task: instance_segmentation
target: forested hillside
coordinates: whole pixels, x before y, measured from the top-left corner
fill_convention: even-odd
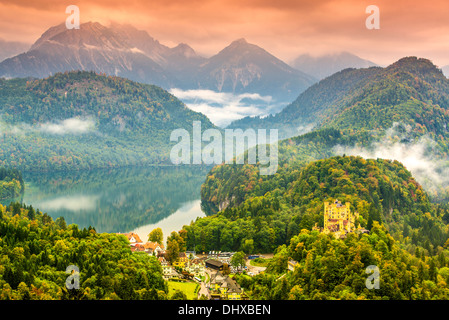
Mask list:
[[[430,202],[428,195],[405,167],[397,161],[346,156],[340,156],[309,162],[286,162],[274,176],[260,176],[256,167],[249,165],[240,166],[222,165],[212,169],[202,189],[203,199],[209,209],[215,207],[218,212],[184,227],[187,246],[202,250],[241,250],[247,253],[275,252],[274,257],[268,260],[266,272],[255,276],[239,275],[235,278],[253,299],[447,299],[449,292],[448,238],[449,205]],[[317,231],[311,231],[314,226],[323,227],[323,202],[336,200],[351,202],[352,210],[359,212],[359,218],[355,223],[369,230],[369,234],[349,233],[345,239],[337,239],[331,234],[321,234]],[[367,277],[366,270],[367,266],[376,266],[380,272],[379,290],[369,290],[364,283]],[[287,260],[296,260],[295,272],[287,272]],[[340,137],[336,133],[328,142]],[[331,130],[325,130],[328,134],[335,133]],[[314,139],[321,136],[311,134]]]
[[[203,130],[214,126],[204,115],[192,111],[175,97],[159,87],[137,83],[123,78],[101,75],[91,72],[70,72],[57,74],[42,80],[22,79],[0,80],[0,110],[1,132],[0,164],[13,166],[22,170],[83,169],[132,165],[145,165],[169,162],[170,150],[174,143],[170,143],[170,134],[174,129],[183,128],[191,132],[193,120],[201,121]]]
[[[352,154],[369,153],[384,155],[389,158],[395,157],[410,158],[427,163],[427,167],[435,170],[435,176],[445,176],[449,151],[449,134],[447,126],[449,122],[449,82],[440,71],[429,60],[411,57],[402,59],[386,68],[374,68],[342,71],[321,81],[299,96],[297,100],[275,116],[266,118],[254,123],[248,120],[248,126],[255,128],[260,125],[279,126],[285,132],[291,124],[296,129],[314,125],[315,129],[308,133],[279,141],[279,165],[278,174],[287,171],[293,172],[313,160],[322,159],[348,152]],[[221,203],[242,203],[249,188],[243,187],[250,184],[248,173],[258,169],[250,167],[233,166],[233,170],[225,170],[226,176],[221,176],[221,171],[213,176],[215,187],[203,191],[203,208],[210,213],[217,212]],[[420,174],[420,181],[435,198],[447,198],[447,185],[441,184],[428,174]],[[266,176],[250,182],[263,193],[271,190],[268,181],[273,181],[272,177]]]
[[[15,203],[5,207],[0,205],[0,299],[48,300],[57,299],[167,299],[168,288],[162,277],[162,269],[156,258],[146,254],[132,253],[127,238],[121,235],[98,233],[91,227],[80,230],[76,225],[66,225],[64,218],[59,218],[54,221],[46,213],[42,213],[30,206]],[[67,290],[66,280],[71,274],[65,271],[71,264],[79,268],[79,289]]]
[[[447,135],[446,127],[449,105],[449,81],[437,67],[430,60],[413,57],[406,57],[385,68],[375,67],[364,69],[346,69],[322,80],[305,91],[293,102],[276,115],[264,118],[245,118],[235,122],[229,127],[280,128],[282,138],[296,136],[310,130],[326,127],[332,127],[344,130],[385,130],[391,127],[394,122],[403,122],[412,126],[413,130],[420,130]]]
[[[293,103],[277,115],[263,119],[245,119],[232,125],[246,124],[250,127],[280,127],[286,135],[289,129],[299,130],[315,128],[312,132],[279,141],[279,168],[273,176],[262,176],[255,165],[222,165],[212,168],[202,188],[202,207],[210,215],[184,227],[188,244],[210,250],[207,244],[212,243],[215,250],[242,250],[246,252],[275,252],[274,258],[270,259],[265,273],[254,277],[238,276],[238,281],[254,299],[448,299],[448,265],[449,209],[443,178],[447,162],[448,149],[449,83],[439,70],[427,59],[403,58],[387,68],[373,68],[358,70],[345,70],[323,80],[306,91]],[[324,201],[333,201],[350,202],[352,210],[360,213],[356,224],[369,230],[369,234],[351,233],[343,240],[311,230],[314,226],[323,227]],[[402,163],[396,160],[344,155],[345,151],[350,153],[385,154],[390,157],[400,156],[409,163],[428,167],[427,175],[421,173],[419,182]],[[377,266],[381,273],[380,290],[370,290],[365,287],[366,269],[370,265]],[[297,262],[294,272],[287,272],[287,262],[290,258]]]
[[[297,235],[292,238],[289,245],[279,247],[273,259],[268,263],[268,267],[265,273],[252,277],[241,275],[235,277],[252,299],[265,299],[318,300],[329,299],[358,300],[362,299],[391,300],[401,300],[405,299],[416,300],[449,299],[449,271],[447,255],[447,249],[439,251],[437,256],[427,257],[422,250],[418,249],[412,254],[400,248],[400,244],[391,237],[382,225],[374,223],[370,234],[358,235],[354,233],[343,239],[336,239],[331,235],[320,234],[316,231],[303,230]],[[370,290],[367,286],[366,282],[376,285],[374,279],[367,279],[369,275],[366,271],[370,265],[373,272],[377,266],[378,285]],[[286,272],[288,259],[293,259],[298,262],[293,272]]]
[[[323,202],[338,199],[343,202],[348,201],[360,215],[359,223],[362,227],[370,229],[375,221],[384,224],[391,235],[398,239],[412,252],[416,246],[426,247],[430,255],[436,253],[438,247],[443,246],[448,237],[446,222],[447,206],[432,204],[423,188],[419,185],[404,166],[398,161],[365,159],[360,157],[344,156],[315,161],[303,167],[287,166],[270,178],[259,176],[257,169],[249,164],[241,168],[225,165],[214,167],[202,188],[203,208],[215,208],[216,214],[206,218],[199,219],[190,226],[186,226],[188,240],[188,244],[202,250],[243,250],[255,252],[270,252],[280,245],[288,243],[292,237],[304,229],[311,230],[314,225],[323,226]],[[226,181],[224,188],[222,182]]]
[[[14,198],[22,194],[25,188],[24,183],[21,172],[15,169],[7,169],[2,167],[0,170],[0,200],[5,199],[9,199]]]

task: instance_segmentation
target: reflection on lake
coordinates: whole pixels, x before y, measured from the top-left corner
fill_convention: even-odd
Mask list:
[[[200,209],[200,191],[201,185],[204,181],[209,168],[193,167],[174,167],[161,167],[108,169],[77,172],[53,172],[47,173],[25,172],[23,174],[26,185],[25,192],[21,200],[25,203],[48,213],[54,219],[63,216],[68,224],[75,223],[81,228],[90,226],[94,226],[98,232],[124,232],[137,231],[142,240],[146,242],[148,233],[156,227],[162,227],[165,237],[172,231],[178,231],[184,224],[188,224],[197,217],[206,215]]]
[[[179,231],[182,227],[182,226],[190,224],[191,221],[195,221],[197,217],[201,217],[206,215],[201,211],[201,200],[199,199],[184,204],[173,214],[163,219],[156,223],[145,225],[135,229],[133,232],[137,233],[141,239],[144,243],[148,238],[149,233],[154,229],[158,227],[162,229],[164,237],[164,246],[168,236],[169,236],[172,231]]]
[[[96,203],[100,196],[91,196],[79,195],[77,196],[64,196],[39,203],[39,207],[48,210],[56,212],[63,209],[63,210],[75,212],[83,210],[87,211],[91,211],[96,209]]]

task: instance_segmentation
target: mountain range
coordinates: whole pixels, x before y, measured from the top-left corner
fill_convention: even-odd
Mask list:
[[[291,62],[291,66],[306,73],[311,75],[320,80],[347,68],[366,68],[378,65],[376,63],[361,58],[349,52],[339,52],[341,53],[330,54],[319,56],[313,56],[309,54],[305,54],[301,55]]]
[[[81,25],[79,30],[74,29],[68,30],[64,24],[50,28],[32,45],[29,51],[3,61],[0,65],[0,75],[4,77],[27,77],[44,78],[59,72],[80,70],[93,71],[110,75],[119,75],[134,80],[146,83],[151,83],[161,86],[167,86],[171,84],[171,80],[161,66],[155,61],[165,48],[146,34],[139,33],[137,30],[129,28],[107,28],[98,23],[89,22]],[[148,52],[152,54],[151,59]],[[140,48],[135,46],[140,44]]]
[[[204,129],[214,126],[206,116],[190,110],[175,97],[157,86],[138,83],[119,77],[112,77],[91,72],[65,72],[41,80],[23,79],[0,80],[0,107],[3,142],[1,165],[11,164],[27,169],[108,167],[135,164],[163,163],[167,161],[170,149],[169,133],[178,128],[191,129],[193,119],[201,121]],[[448,151],[448,139],[449,81],[436,66],[428,60],[414,57],[406,57],[385,68],[377,67],[343,70],[311,86],[294,101],[277,114],[263,118],[246,118],[233,122],[228,128],[279,128],[281,139],[297,136],[310,131],[331,128],[342,130],[370,131],[369,140],[373,141],[376,132],[381,133],[399,123],[412,129],[406,129],[415,137],[429,134],[435,139],[440,155]],[[32,150],[23,153],[16,150]]]
[[[278,101],[290,102],[317,80],[313,77],[289,66],[263,49],[242,39],[237,40],[210,58],[201,57],[187,44],[182,43],[173,48],[169,48],[151,37],[147,32],[139,30],[129,25],[112,24],[108,28],[96,22],[88,22],[80,25],[80,30],[68,29],[62,24],[48,29],[31,47],[28,51],[0,62],[0,77],[29,77],[44,78],[59,72],[80,70],[98,72],[127,78],[134,81],[158,85],[165,89],[175,88],[188,89],[208,89],[220,92],[243,93],[257,93],[263,96],[269,95]]]
[[[264,95],[268,95],[282,101],[288,101],[291,97],[295,97],[316,81],[316,79],[300,71],[294,69],[261,48],[248,42],[243,38],[233,42],[228,46],[202,64],[196,76],[199,88],[208,89],[221,92],[246,93],[244,92],[257,93]]]
[[[387,129],[396,121],[402,121],[423,123],[427,118],[415,116],[415,110],[419,113],[432,108],[439,114],[449,109],[449,84],[448,80],[439,69],[428,60],[414,57],[405,57],[385,68],[375,67],[359,69],[346,69],[322,80],[309,88],[294,101],[277,114],[263,118],[257,117],[247,117],[232,123],[229,128],[278,128],[282,130],[281,137],[292,137],[319,128],[334,126],[341,128]],[[376,118],[373,112],[379,115]]]

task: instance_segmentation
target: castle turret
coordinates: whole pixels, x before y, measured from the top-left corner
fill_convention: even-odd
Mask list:
[[[325,233],[334,232],[335,236],[338,238],[345,235],[347,233],[355,231],[356,219],[358,219],[358,212],[351,213],[351,204],[346,201],[344,205],[336,198],[335,201],[331,203],[327,202],[324,202],[324,225],[323,232]]]

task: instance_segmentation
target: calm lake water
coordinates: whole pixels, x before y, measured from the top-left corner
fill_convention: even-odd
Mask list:
[[[160,167],[108,169],[77,172],[56,172],[46,173],[24,172],[25,192],[21,199],[24,203],[49,214],[54,219],[63,216],[68,224],[76,223],[80,228],[94,226],[98,232],[136,232],[144,242],[148,239],[148,235],[155,227],[161,227],[165,238],[173,231],[179,231],[183,225],[187,224],[199,217],[205,216],[200,207],[200,189],[210,168],[191,167]],[[10,200],[1,202],[8,204]]]

